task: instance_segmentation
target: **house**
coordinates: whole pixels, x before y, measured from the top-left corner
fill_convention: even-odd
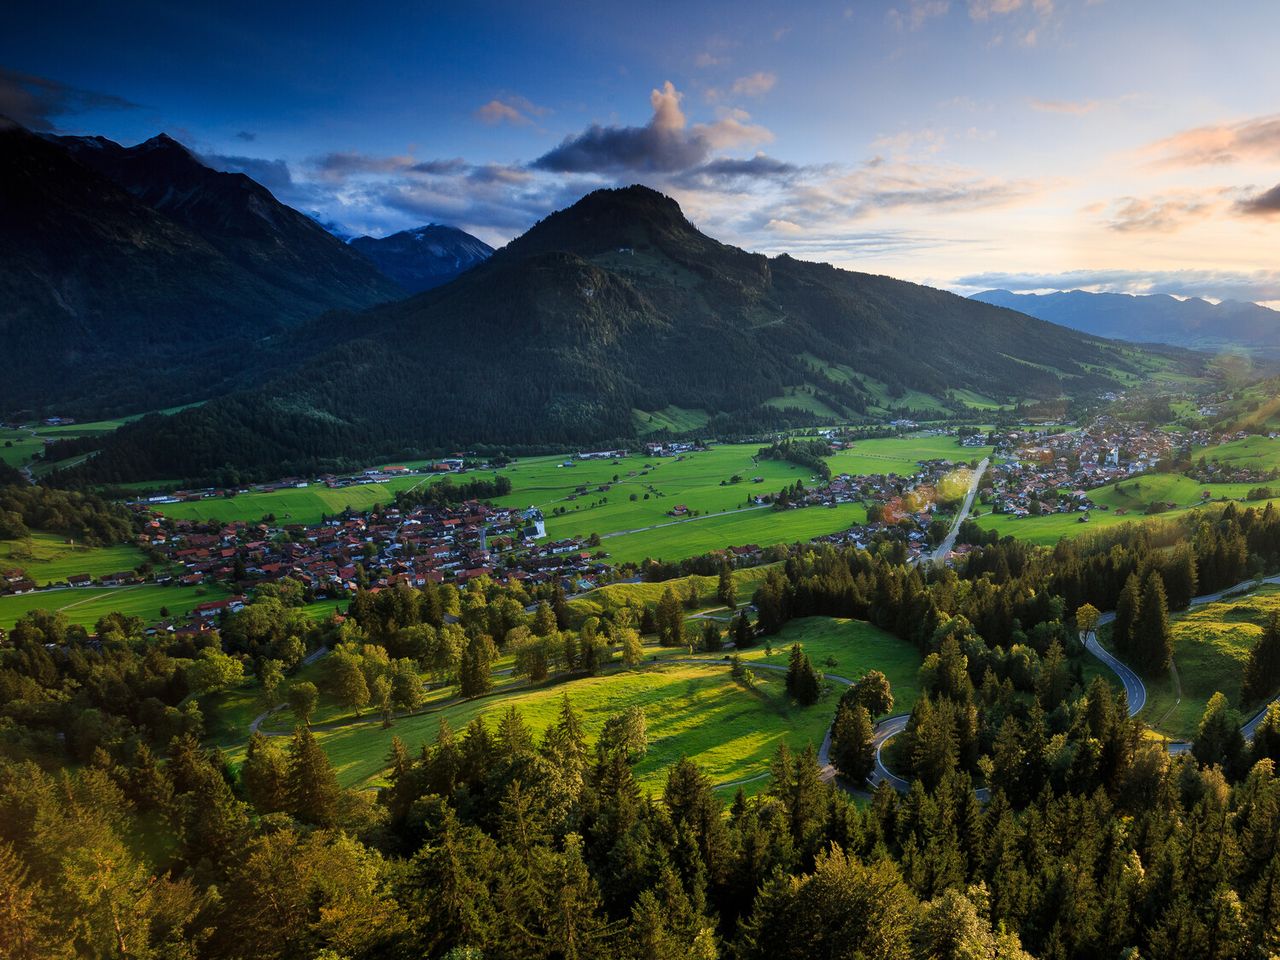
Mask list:
[[[67,577],[67,585],[74,588],[86,587],[92,584],[92,576],[86,572],[82,574],[72,575]]]

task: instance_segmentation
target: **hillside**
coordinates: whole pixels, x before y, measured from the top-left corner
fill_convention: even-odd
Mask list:
[[[364,257],[242,175],[218,173],[202,165],[183,147],[163,135],[131,149],[101,138],[43,138],[7,121],[0,121],[0,332],[6,346],[4,376],[0,381],[0,414],[27,409],[77,415],[127,413],[200,399],[254,383],[269,364],[252,362],[248,351],[265,349],[263,341],[334,308],[361,308],[404,295]]]
[[[547,218],[484,263],[443,287],[351,317],[330,316],[323,329],[335,341],[342,329],[361,331],[361,338],[339,344],[257,391],[229,396],[172,417],[148,417],[120,431],[84,470],[98,480],[207,476],[229,467],[237,475],[315,467],[339,458],[480,445],[583,444],[635,440],[635,412],[674,407],[707,411],[709,431],[752,430],[816,417],[785,398],[795,389],[840,417],[855,417],[888,398],[923,397],[941,408],[952,389],[1004,400],[1094,392],[1115,386],[1109,372],[1141,374],[1150,358],[1017,313],[914,284],[781,257],[771,259],[719,243],[693,228],[674,201],[642,186],[595,193]]]
[[[381,272],[411,293],[419,293],[443,285],[467,270],[487,260],[495,252],[489,245],[461,230],[441,224],[430,224],[381,238],[362,236],[350,240],[350,246],[369,258]]]
[[[1280,355],[1280,313],[1252,302],[1226,301],[1216,304],[1197,298],[1182,300],[1166,295],[1133,295],[1089,292],[1077,290],[1043,294],[1018,294],[1005,290],[991,290],[973,295],[973,299],[1009,308],[1095,336],[1146,343],[1162,343],[1202,350],[1214,350],[1226,347],[1244,347],[1271,355]]]

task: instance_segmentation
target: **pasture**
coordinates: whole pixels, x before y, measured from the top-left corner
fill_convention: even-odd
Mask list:
[[[229,595],[226,589],[217,585],[191,587],[157,584],[143,584],[116,588],[94,588],[66,589],[0,597],[0,627],[8,629],[30,610],[40,609],[64,612],[71,623],[92,627],[100,617],[112,612],[119,612],[131,616],[137,616],[150,623],[164,618],[163,609],[175,617],[184,616],[200,603],[220,599]]]
[[[336,515],[348,508],[358,511],[368,510],[377,504],[391,504],[397,491],[413,488],[430,479],[423,476],[396,477],[385,482],[331,489],[322,484],[313,483],[303,488],[294,488],[265,492],[250,492],[228,497],[204,499],[190,502],[157,505],[156,512],[175,519],[231,521],[258,521],[273,514],[278,524],[319,524],[323,515]]]
[[[0,541],[0,569],[20,568],[40,586],[62,583],[70,576],[87,573],[94,577],[133,570],[146,560],[141,550],[132,545],[118,545],[106,547],[92,547],[72,542],[60,535],[36,532],[29,539]]]

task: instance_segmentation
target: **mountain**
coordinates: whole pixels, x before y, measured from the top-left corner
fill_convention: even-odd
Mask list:
[[[1218,304],[1195,298],[1182,300],[1166,295],[1133,295],[1089,292],[1077,290],[1044,294],[1018,294],[1005,290],[991,290],[973,295],[973,299],[1013,309],[1096,336],[1147,343],[1165,343],[1194,349],[1215,350],[1227,347],[1244,347],[1280,356],[1280,313],[1252,302],[1224,301]]]
[[[380,271],[409,292],[418,293],[440,286],[489,258],[495,252],[489,245],[461,230],[441,224],[431,224],[380,238],[362,236],[351,240],[350,245],[370,259]]]
[[[772,259],[722,244],[693,228],[674,201],[644,187],[598,191],[546,219],[453,282],[411,298],[350,315],[330,314],[318,328],[333,346],[257,390],[238,393],[168,417],[147,417],[116,432],[78,476],[98,480],[214,476],[230,481],[427,450],[635,442],[653,412],[677,406],[711,433],[744,432],[797,422],[884,414],[889,407],[943,410],[962,407],[955,390],[998,401],[1082,394],[1115,387],[1108,370],[1139,374],[1152,370],[1152,357],[1008,310],[918,285],[780,256]]]
[[[362,256],[246,176],[210,170],[177,142],[162,135],[130,149],[102,138],[43,138],[9,121],[0,121],[0,335],[5,345],[5,377],[0,380],[0,413],[33,408],[71,414],[129,412],[204,398],[252,383],[257,368],[245,358],[269,340],[330,309],[361,309],[405,294]]]

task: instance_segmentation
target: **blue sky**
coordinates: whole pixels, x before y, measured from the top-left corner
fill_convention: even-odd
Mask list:
[[[380,234],[434,220],[456,224],[497,245],[593,187],[641,181],[675,195],[698,226],[729,242],[968,291],[994,284],[1029,290],[1068,286],[1280,301],[1280,57],[1280,5],[1271,0],[1235,0],[1211,6],[1199,0],[855,0],[843,3],[411,3],[31,4],[6,14],[0,37],[0,112],[45,130],[101,133],[128,144],[167,130],[217,166],[249,172],[289,203],[352,231]]]

